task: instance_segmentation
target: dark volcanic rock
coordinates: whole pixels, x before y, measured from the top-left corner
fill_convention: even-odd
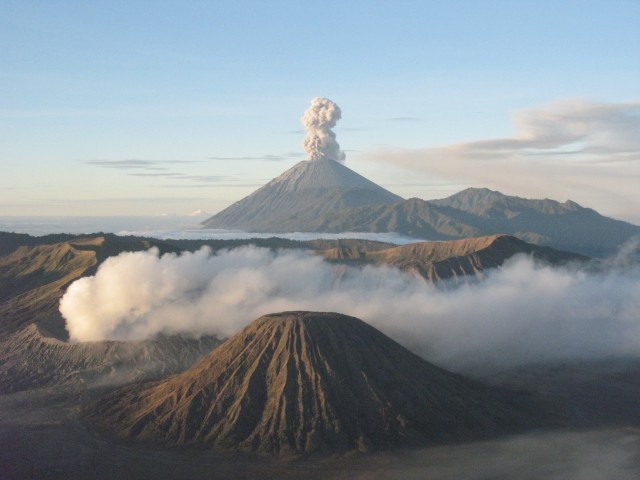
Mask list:
[[[491,388],[438,368],[415,355],[361,320],[336,313],[286,312],[261,317],[188,370],[165,381],[121,389],[87,408],[85,414],[88,420],[121,436],[167,444],[280,453],[336,452],[477,438],[534,425],[528,398],[510,391]]]

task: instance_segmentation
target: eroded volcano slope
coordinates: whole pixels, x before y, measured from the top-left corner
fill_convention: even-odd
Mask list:
[[[120,389],[86,409],[85,414],[89,420],[122,436],[167,444],[281,453],[341,452],[350,450],[476,438],[519,429],[536,424],[528,398],[510,391],[491,388],[438,368],[417,356],[361,320],[336,313],[286,312],[261,317],[188,370],[165,381]]]

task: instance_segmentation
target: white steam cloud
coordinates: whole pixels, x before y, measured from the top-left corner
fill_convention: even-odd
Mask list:
[[[596,274],[538,265],[526,257],[515,257],[502,268],[488,272],[485,281],[449,291],[438,290],[421,280],[390,267],[335,267],[314,255],[293,250],[273,251],[252,247],[245,247],[212,255],[208,247],[193,253],[158,255],[157,251],[126,253],[107,259],[94,276],[79,279],[69,287],[60,304],[72,341],[92,341],[114,339],[134,340],[148,338],[160,333],[213,334],[227,338],[262,314],[291,310],[337,311],[363,319],[428,359],[450,368],[462,369],[475,365],[510,365],[549,360],[602,357],[621,354],[640,354],[640,272],[636,269]]]
[[[309,160],[331,160],[343,162],[346,157],[336,140],[336,135],[332,130],[341,116],[341,111],[337,104],[327,98],[317,97],[311,100],[311,105],[305,112],[301,120],[307,131],[303,144]]]

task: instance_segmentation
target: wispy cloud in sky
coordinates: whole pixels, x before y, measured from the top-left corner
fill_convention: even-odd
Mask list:
[[[396,117],[391,117],[384,119],[384,121],[389,122],[419,122],[423,121],[423,119],[419,117],[405,116],[400,116]]]
[[[302,158],[306,155],[301,152],[289,152],[282,154],[278,155],[274,154],[269,154],[258,156],[236,156],[230,157],[218,156],[214,156],[208,157],[209,160],[220,161],[268,161],[273,162],[289,160],[298,158]]]
[[[158,187],[163,188],[179,189],[190,188],[204,188],[211,189],[212,187],[219,188],[257,188],[261,187],[264,183],[214,183],[216,184],[208,183],[204,183],[200,184],[191,184],[187,185],[183,184],[166,184],[158,185]]]
[[[235,177],[231,175],[190,174],[174,171],[170,171],[169,166],[205,163],[201,161],[181,160],[156,160],[134,159],[123,159],[121,160],[91,160],[83,162],[84,164],[106,168],[121,170],[125,171],[127,176],[147,178],[159,178],[164,179],[168,178],[180,181],[203,183],[209,185],[232,181]]]
[[[190,175],[179,173],[170,173],[160,172],[156,173],[138,172],[128,173],[127,176],[158,178],[170,178],[178,180],[193,181],[200,182],[215,183],[224,182],[233,179],[233,177],[226,175]]]
[[[167,168],[159,166],[164,165],[187,164],[200,163],[200,161],[184,160],[155,160],[133,159],[123,159],[121,160],[93,160],[83,161],[84,164],[107,168],[122,169],[152,169]]]
[[[370,152],[367,158],[422,172],[428,175],[472,186],[482,186],[539,198],[549,197],[561,200],[569,198],[612,215],[629,218],[640,211],[640,192],[638,185],[640,168],[640,102],[600,103],[579,99],[574,99],[520,111],[514,115],[516,133],[509,137],[466,142],[433,148],[411,149],[386,148]]]

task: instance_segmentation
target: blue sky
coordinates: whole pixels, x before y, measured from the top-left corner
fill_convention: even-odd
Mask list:
[[[334,131],[347,156],[346,165],[404,197],[439,198],[469,186],[484,186],[515,195],[536,198],[572,199],[609,215],[640,223],[640,193],[636,193],[640,171],[640,54],[640,1],[598,1],[165,1],[92,2],[3,0],[0,4],[0,215],[124,215],[185,214],[197,209],[217,212],[303,159],[301,117],[313,96],[329,97],[341,107],[343,117]]]

